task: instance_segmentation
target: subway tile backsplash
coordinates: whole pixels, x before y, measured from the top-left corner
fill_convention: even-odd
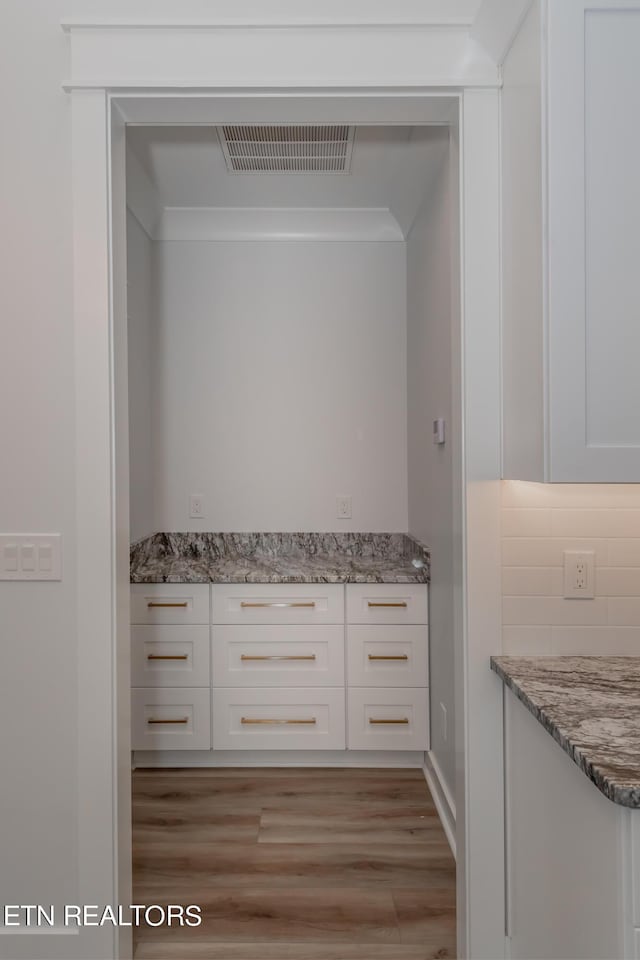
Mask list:
[[[640,484],[539,484],[505,481],[502,486],[502,555],[503,645],[505,653],[515,655],[640,655]],[[596,557],[595,600],[563,599],[563,550],[594,550]]]

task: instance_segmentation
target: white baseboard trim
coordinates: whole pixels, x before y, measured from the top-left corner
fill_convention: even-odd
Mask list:
[[[446,783],[433,752],[427,752],[425,756],[425,760],[422,769],[444,829],[448,841],[454,857],[456,857],[456,813],[455,802]]]
[[[394,768],[421,768],[424,762],[424,753],[416,751],[334,751],[312,750],[303,751],[281,750],[249,751],[245,750],[211,751],[135,751],[132,757],[133,767],[159,768],[168,767],[192,768],[197,767],[307,767]]]

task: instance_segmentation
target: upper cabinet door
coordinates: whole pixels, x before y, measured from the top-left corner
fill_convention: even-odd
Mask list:
[[[640,482],[640,106],[640,0],[537,0],[504,65],[505,87],[503,96],[504,320],[505,427],[504,432],[504,476],[517,479],[586,482]],[[540,157],[525,153],[527,142],[536,147],[536,127],[540,137]],[[541,257],[531,250],[540,243]]]
[[[548,268],[550,428],[550,475],[553,480],[640,481],[640,3],[581,0],[550,0],[548,30]]]

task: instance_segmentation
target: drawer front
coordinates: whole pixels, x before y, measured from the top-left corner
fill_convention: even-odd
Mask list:
[[[349,749],[394,750],[428,750],[429,743],[428,691],[423,688],[349,688],[348,693],[348,734],[347,741]]]
[[[346,588],[347,600],[347,619],[348,623],[365,624],[426,624],[428,620],[427,584],[348,584]]]
[[[210,690],[199,688],[133,688],[132,693],[132,750],[185,750],[194,749],[205,750],[211,748],[211,725]]]
[[[134,625],[131,629],[132,653],[132,686],[137,687],[157,686],[162,687],[210,687],[210,627],[203,625],[183,625],[179,626],[155,625]]]
[[[345,689],[317,688],[287,689],[251,689],[217,688],[213,689],[213,749],[345,749]]]
[[[134,584],[131,588],[131,623],[136,624],[166,624],[170,625],[187,624],[209,624],[209,596],[210,588],[208,584]]]
[[[340,625],[287,625],[227,625],[215,626],[212,631],[212,644],[213,684],[218,687],[235,687],[340,686],[344,684],[344,627]]]
[[[350,625],[347,629],[347,667],[348,685],[353,686],[394,687],[424,687],[428,685],[428,627],[424,625]]]
[[[340,624],[344,622],[344,589],[342,585],[308,584],[234,584],[230,585],[212,585],[212,622],[219,624],[254,624],[285,623],[301,624],[324,623]]]

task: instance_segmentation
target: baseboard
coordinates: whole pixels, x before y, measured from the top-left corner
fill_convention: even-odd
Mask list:
[[[456,813],[455,802],[446,783],[433,752],[428,752],[424,756],[423,772],[431,793],[448,841],[454,857],[456,857]]]
[[[415,768],[420,769],[424,762],[424,752],[412,751],[335,751],[311,750],[303,751],[281,750],[248,751],[244,750],[212,751],[136,751],[133,755],[133,767],[157,768],[176,767],[184,768],[219,767],[278,767]]]

